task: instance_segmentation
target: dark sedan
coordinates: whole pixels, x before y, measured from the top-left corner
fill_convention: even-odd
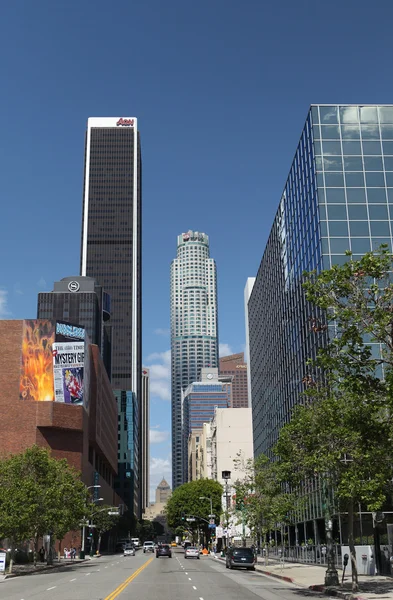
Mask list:
[[[172,556],[172,552],[170,546],[167,544],[163,544],[159,546],[158,546],[156,550],[156,557],[158,558],[162,556],[167,556],[165,557],[171,558]]]

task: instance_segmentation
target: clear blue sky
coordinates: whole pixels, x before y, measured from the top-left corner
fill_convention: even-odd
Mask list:
[[[138,116],[142,139],[143,165],[143,354],[146,365],[153,365],[155,393],[152,398],[152,486],[164,475],[170,480],[170,418],[168,354],[169,346],[169,264],[176,251],[176,235],[191,228],[210,234],[211,254],[218,262],[220,342],[239,352],[244,344],[243,290],[247,277],[256,273],[303,123],[310,103],[393,103],[392,0],[365,1],[221,0],[138,0],[56,0],[14,0],[0,4],[1,93],[0,178],[1,208],[0,316],[5,319],[35,317],[37,292],[52,289],[53,281],[79,271],[84,132],[88,116]]]

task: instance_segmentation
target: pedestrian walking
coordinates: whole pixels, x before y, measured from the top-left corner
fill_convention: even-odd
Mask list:
[[[38,553],[40,558],[40,561],[43,562],[44,562],[45,558],[45,550],[43,546],[42,546],[39,551]]]

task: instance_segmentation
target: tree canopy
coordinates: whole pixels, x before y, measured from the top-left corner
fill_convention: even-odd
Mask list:
[[[222,486],[219,482],[208,479],[200,479],[182,485],[175,489],[167,503],[166,510],[166,514],[169,526],[174,529],[180,526],[187,526],[188,529],[195,530],[198,525],[206,530],[210,512],[210,497],[212,501],[213,514],[218,518],[222,512],[222,496],[223,490]],[[186,517],[194,517],[198,520],[194,522],[187,522]]]

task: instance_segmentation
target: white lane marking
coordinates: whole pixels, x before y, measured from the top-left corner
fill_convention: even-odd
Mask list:
[[[200,600],[204,600],[201,596],[199,599]]]
[[[88,576],[92,573],[86,573],[85,576]]]
[[[69,581],[72,582],[76,580],[76,578],[74,578]]]
[[[197,589],[194,585],[193,588],[194,590],[198,590]]]
[[[109,567],[107,566],[105,566],[105,569]]]
[[[188,572],[184,573],[187,575],[188,575]]]
[[[97,569],[97,572],[101,571],[99,570],[101,569]]]
[[[189,579],[188,577],[189,581],[193,580],[189,577]]]
[[[53,587],[47,588],[47,591],[49,591],[54,589],[58,586],[51,586]]]

